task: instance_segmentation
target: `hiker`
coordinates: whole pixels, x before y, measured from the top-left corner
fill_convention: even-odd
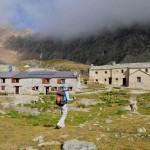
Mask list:
[[[68,89],[68,85],[67,84],[63,84],[62,87],[61,86],[63,93],[64,91],[63,98],[65,101],[64,105],[63,103],[61,107],[59,104],[59,109],[61,116],[61,117],[57,124],[56,129],[64,128],[65,126],[65,121],[67,114],[68,110],[67,103],[68,101],[72,101],[75,100],[75,97],[72,98],[72,100],[69,96],[69,92],[67,91]]]

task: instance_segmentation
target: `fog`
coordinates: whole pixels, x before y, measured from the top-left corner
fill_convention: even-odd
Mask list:
[[[22,30],[26,28],[30,28],[34,31],[39,33],[44,36],[49,36],[56,37],[64,39],[76,38],[81,37],[92,35],[102,32],[106,30],[113,31],[121,27],[129,27],[135,24],[144,25],[149,24],[150,20],[150,0],[6,0],[0,0],[0,26],[12,26],[18,29],[18,30]]]

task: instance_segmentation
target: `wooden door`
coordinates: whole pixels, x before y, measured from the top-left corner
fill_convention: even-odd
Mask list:
[[[19,94],[19,86],[16,86],[15,89],[15,94]]]

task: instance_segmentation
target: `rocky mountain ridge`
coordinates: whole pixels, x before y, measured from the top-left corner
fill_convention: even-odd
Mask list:
[[[115,61],[119,63],[134,62],[146,62],[150,61],[150,27],[141,27],[136,25],[130,28],[125,28],[119,29],[114,32],[105,32],[97,36],[93,36],[85,38],[82,38],[66,41],[57,40],[50,37],[44,38],[39,38],[38,34],[35,34],[31,32],[27,32],[27,34],[19,33],[8,37],[4,44],[5,49],[10,49],[17,52],[22,55],[18,58],[22,60],[31,59],[40,59],[40,55],[42,54],[42,60],[57,59],[66,59],[75,61],[88,64],[94,64],[99,65],[108,63],[112,61]]]

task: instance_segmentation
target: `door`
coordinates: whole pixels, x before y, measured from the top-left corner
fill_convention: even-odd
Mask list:
[[[126,86],[127,85],[126,78],[123,78],[123,85]]]
[[[15,94],[19,94],[19,86],[16,86],[15,89]]]
[[[110,76],[109,80],[109,84],[112,84],[112,78]]]
[[[46,96],[49,92],[49,87],[46,87]]]

